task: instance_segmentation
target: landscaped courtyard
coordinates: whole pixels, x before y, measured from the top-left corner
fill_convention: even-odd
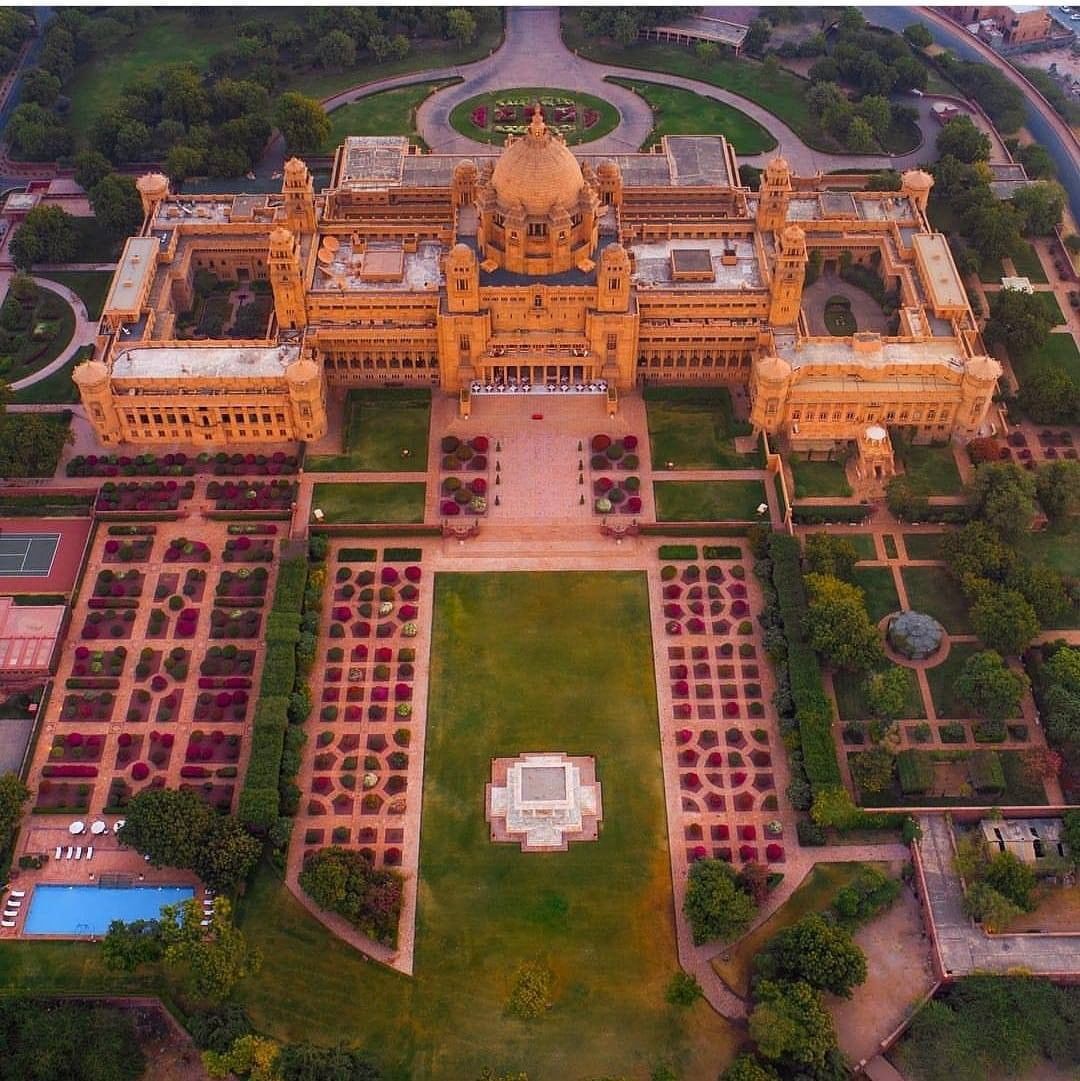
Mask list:
[[[751,458],[736,451],[734,441],[735,436],[749,433],[749,426],[733,420],[731,395],[726,387],[657,387],[645,389],[644,395],[647,411],[653,468],[687,470],[745,468],[752,464]]]
[[[705,481],[655,481],[654,488],[658,521],[708,522],[717,521],[753,521],[759,517],[757,508],[767,500],[764,485],[760,480],[709,480]]]
[[[436,577],[418,912],[415,980],[363,962],[301,913],[266,876],[243,907],[243,926],[266,952],[263,974],[242,987],[241,999],[268,1030],[332,1042],[341,1031],[378,1054],[388,1078],[472,1078],[485,1069],[527,1069],[541,1077],[647,1074],[659,1062],[674,1061],[686,1079],[712,1079],[734,1046],[734,1031],[702,1002],[686,1012],[665,1005],[664,988],[677,967],[646,585],[643,574],[642,573],[449,574]],[[513,756],[527,749],[594,756],[604,796],[604,821],[598,841],[550,855],[524,854],[516,846],[490,843],[483,798],[492,757]],[[539,961],[553,972],[552,1008],[536,1021],[508,1019],[505,1006],[519,965]]]
[[[427,468],[431,394],[427,389],[364,389],[351,389],[346,396],[343,420],[341,453],[308,456],[305,469],[315,472],[422,472]]]
[[[541,106],[547,126],[564,137],[569,145],[592,141],[610,133],[619,124],[619,113],[611,104],[596,96],[576,91],[543,87],[517,87],[480,94],[458,104],[450,113],[449,122],[456,131],[478,142],[503,144],[508,136],[521,136],[527,129],[537,103]]]

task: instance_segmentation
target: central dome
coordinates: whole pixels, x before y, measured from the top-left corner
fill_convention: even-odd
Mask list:
[[[580,165],[562,139],[547,129],[538,104],[526,134],[506,147],[495,166],[491,182],[500,203],[508,208],[520,202],[529,215],[542,215],[556,209],[569,209],[576,205],[584,183]]]

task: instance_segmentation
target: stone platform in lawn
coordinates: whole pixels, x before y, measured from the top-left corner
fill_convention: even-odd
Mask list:
[[[524,852],[565,851],[570,841],[596,841],[602,816],[601,785],[596,781],[595,762],[592,757],[570,757],[562,753],[528,753],[514,758],[492,759],[492,782],[486,786],[486,818],[491,825],[491,841],[519,843]]]

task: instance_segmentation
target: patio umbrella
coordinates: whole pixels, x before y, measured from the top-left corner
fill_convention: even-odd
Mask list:
[[[73,835],[77,835],[81,834],[85,831],[86,827],[85,823],[81,820],[76,820],[69,825],[69,833]]]
[[[113,832],[118,833],[125,824],[126,820],[120,819],[113,823]]]
[[[102,820],[96,820],[91,826],[91,833],[96,836],[105,833],[108,828],[106,823]]]

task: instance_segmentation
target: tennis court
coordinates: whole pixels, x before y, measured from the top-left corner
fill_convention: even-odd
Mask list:
[[[61,533],[9,533],[0,531],[0,577],[48,577],[60,542]]]

